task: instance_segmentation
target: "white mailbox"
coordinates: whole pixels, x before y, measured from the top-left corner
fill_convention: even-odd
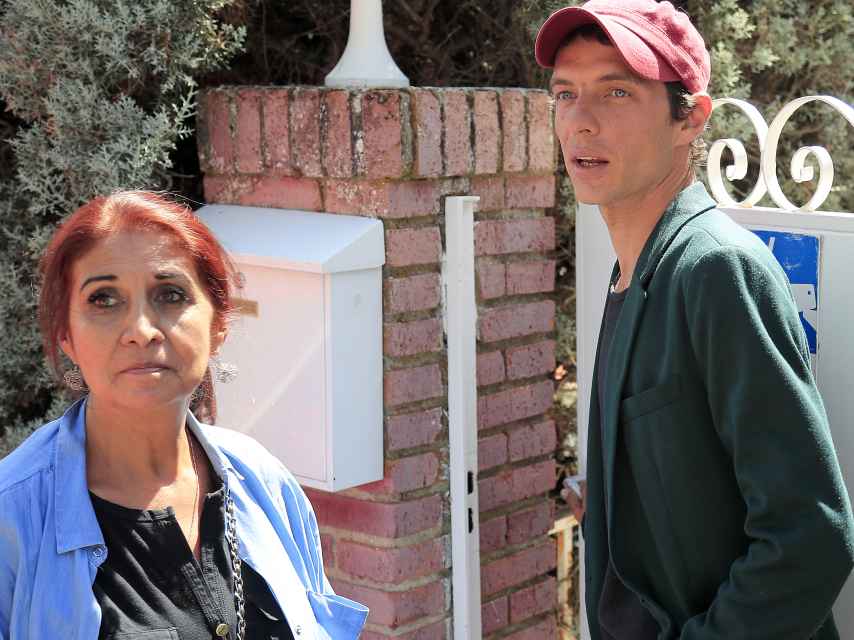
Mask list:
[[[196,212],[231,255],[243,277],[244,287],[239,293],[238,312],[220,356],[224,362],[238,366],[238,376],[228,384],[215,383],[219,424],[254,436],[279,458],[302,484],[332,492],[383,478],[382,333],[382,267],[385,258],[383,224],[377,220],[353,216],[210,204]]]

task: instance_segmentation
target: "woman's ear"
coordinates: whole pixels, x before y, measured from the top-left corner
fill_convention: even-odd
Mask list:
[[[66,336],[59,340],[59,345],[64,354],[76,365],[77,364],[76,353],[74,349],[73,344],[70,338],[66,334]]]

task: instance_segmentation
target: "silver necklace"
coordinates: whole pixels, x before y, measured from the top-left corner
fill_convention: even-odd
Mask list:
[[[241,566],[242,562],[239,555],[239,545],[236,533],[237,530],[234,501],[226,488],[226,524],[225,535],[233,570],[233,581],[236,617],[237,619],[235,640],[243,640],[245,633],[245,604]],[[200,483],[191,433],[187,433],[190,444],[191,461],[197,478],[196,489],[196,496],[193,508],[197,510],[197,505]],[[218,637],[227,637],[230,631],[229,624],[222,623],[217,626],[215,632]],[[194,511],[191,529],[196,515]]]

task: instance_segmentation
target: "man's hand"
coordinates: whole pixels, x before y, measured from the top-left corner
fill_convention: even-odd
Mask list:
[[[580,525],[584,514],[586,503],[586,480],[578,475],[564,479],[564,488],[561,491],[561,498],[569,505],[573,515]]]

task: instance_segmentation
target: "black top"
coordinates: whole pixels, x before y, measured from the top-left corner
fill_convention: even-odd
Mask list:
[[[99,568],[93,587],[94,595],[103,612],[99,639],[132,638],[143,632],[163,630],[163,638],[186,640],[212,640],[220,623],[229,625],[228,638],[235,638],[236,619],[231,560],[225,537],[225,487],[221,486],[206,496],[200,521],[200,561],[196,560],[177,521],[173,509],[139,510],[119,506],[90,493],[94,509],[108,549],[107,559]],[[246,639],[294,640],[289,627],[265,580],[246,563],[242,563],[245,601]]]
[[[615,572],[611,561],[609,560],[598,607],[598,616],[602,637],[606,640],[655,640],[660,632],[660,627],[635,594],[624,585]],[[620,292],[609,292],[602,326],[597,367],[598,371],[596,383],[599,406],[604,408],[606,370],[610,351],[617,323],[628,289]]]

